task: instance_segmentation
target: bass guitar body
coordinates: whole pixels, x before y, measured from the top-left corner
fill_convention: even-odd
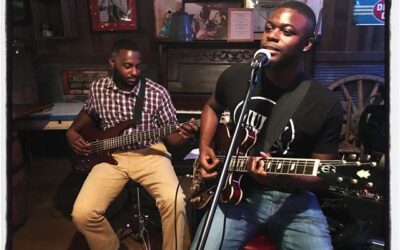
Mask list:
[[[74,162],[75,168],[79,173],[88,174],[94,166],[100,163],[105,162],[114,165],[118,164],[116,160],[112,156],[113,149],[105,149],[108,147],[102,143],[105,139],[113,138],[118,136],[126,129],[133,125],[133,120],[127,120],[115,126],[104,131],[99,129],[92,125],[83,127],[80,132],[84,137],[84,139],[90,143],[92,152],[88,155],[76,155],[74,158]]]

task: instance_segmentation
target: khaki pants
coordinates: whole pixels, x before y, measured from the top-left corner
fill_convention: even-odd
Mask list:
[[[119,246],[119,240],[104,215],[105,212],[110,203],[114,200],[124,187],[129,178],[137,182],[141,185],[154,197],[161,216],[163,239],[163,249],[167,250],[171,250],[175,249],[175,196],[178,180],[170,161],[170,155],[163,144],[157,144],[148,148],[113,154],[113,157],[118,161],[118,165],[111,165],[107,163],[100,163],[93,168],[83,185],[74,205],[72,215],[73,221],[77,228],[86,238],[89,245],[92,250],[116,250]],[[181,188],[180,188],[176,202],[176,227],[177,243],[178,249],[188,249],[190,242],[185,207],[185,197]]]

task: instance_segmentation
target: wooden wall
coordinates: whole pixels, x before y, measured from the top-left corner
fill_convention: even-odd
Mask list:
[[[323,14],[323,18],[322,35],[320,39],[320,42],[317,47],[316,61],[340,61],[344,62],[359,61],[377,61],[384,62],[385,29],[384,26],[356,26],[352,21],[352,12],[354,1],[352,0],[325,0],[324,3],[325,10]]]
[[[35,39],[32,22],[28,22],[24,24],[14,25],[12,35],[25,41],[30,51],[34,68],[39,69],[49,65],[62,65],[56,69],[68,65],[84,65],[89,67],[93,65],[105,65],[113,42],[122,38],[129,38],[137,41],[142,51],[144,61],[153,65],[155,69],[153,75],[156,76],[160,66],[158,44],[154,34],[154,5],[152,0],[137,0],[139,30],[135,31],[113,32],[92,32],[91,25],[88,0],[75,0],[76,8],[77,38],[71,39]],[[329,63],[342,64],[355,64],[371,63],[384,64],[385,26],[357,26],[352,23],[352,16],[353,0],[324,0],[325,10],[323,14],[322,33],[313,58],[310,62],[310,68],[319,67],[320,63],[324,67]],[[58,74],[54,74],[53,78],[39,79],[39,93],[44,90],[58,88],[47,95],[51,97],[61,93],[60,87],[58,82],[53,80]],[[42,70],[36,70],[36,77],[46,74],[53,68],[46,68]],[[35,18],[35,13],[32,13],[32,18]],[[253,49],[255,44],[250,44]],[[158,81],[162,79],[153,79]]]
[[[139,24],[139,30],[130,32],[93,32],[91,29],[88,1],[84,0],[76,1],[78,37],[72,40],[47,40],[41,39],[32,42],[36,61],[42,63],[50,63],[67,62],[102,63],[107,57],[108,53],[113,42],[121,38],[130,38],[139,41],[142,50],[146,61],[156,62],[158,58],[157,42],[154,36],[154,22],[153,1],[149,0],[137,0]],[[353,0],[324,0],[325,10],[323,17],[323,33],[320,39],[320,43],[317,48],[318,60],[327,60],[330,58],[337,60],[332,56],[332,51],[341,52],[360,54],[359,52],[366,53],[366,60],[377,60],[376,57],[368,57],[369,53],[374,52],[379,52],[383,54],[384,48],[384,26],[357,26],[352,23],[352,10]],[[33,39],[32,34],[29,35],[29,25],[25,25],[24,31],[26,36]],[[355,56],[347,55],[350,61]],[[21,27],[15,27],[18,29],[21,31]],[[378,58],[380,61],[384,58]]]
[[[144,57],[145,61],[156,61],[158,57],[154,33],[153,2],[148,0],[137,0],[139,30],[135,31],[105,32],[92,32],[88,0],[75,0],[76,5],[77,29],[78,36],[74,39],[37,39],[32,44],[32,48],[35,52],[35,61],[38,63],[80,63],[97,64],[106,62],[113,42],[122,38],[127,38],[137,40]],[[27,25],[32,29],[34,27]],[[33,12],[33,19],[35,15]]]

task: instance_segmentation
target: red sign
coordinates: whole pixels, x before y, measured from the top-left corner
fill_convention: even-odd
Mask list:
[[[379,0],[381,1],[377,1],[377,2],[374,6],[373,10],[373,14],[375,18],[383,22],[384,22],[385,18],[385,1],[383,0]]]

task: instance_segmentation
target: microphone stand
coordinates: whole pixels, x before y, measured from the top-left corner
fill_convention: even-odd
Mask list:
[[[231,159],[233,151],[235,150],[235,146],[240,135],[240,129],[243,123],[244,115],[248,110],[247,108],[251,93],[255,86],[258,81],[258,76],[257,72],[261,67],[261,62],[254,64],[254,61],[251,66],[253,68],[251,74],[251,80],[244,101],[242,109],[235,127],[234,133],[226,156],[217,186],[216,190],[213,197],[212,202],[205,221],[198,244],[196,250],[203,250],[205,245],[206,241],[211,225],[215,212],[218,200],[223,187],[226,181],[228,170],[229,163]]]

